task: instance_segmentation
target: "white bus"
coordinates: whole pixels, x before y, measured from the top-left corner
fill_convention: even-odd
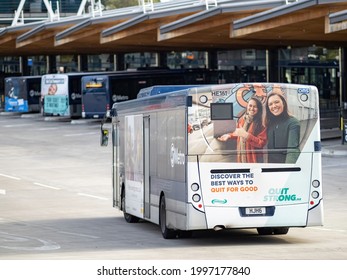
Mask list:
[[[260,235],[279,234],[286,234],[291,227],[323,226],[323,201],[322,192],[319,99],[316,87],[307,85],[255,83],[245,84],[201,85],[163,94],[149,95],[133,100],[114,104],[110,114],[112,118],[113,170],[113,206],[123,211],[126,222],[136,222],[142,219],[159,225],[164,238],[175,238],[198,230],[247,229],[256,229]],[[251,128],[244,125],[242,120],[251,115],[252,107],[247,111],[248,106],[254,98],[259,101],[256,112],[261,114],[261,122]],[[101,146],[107,142],[109,131],[104,123],[101,128],[102,135]],[[272,114],[279,119],[270,121]]]

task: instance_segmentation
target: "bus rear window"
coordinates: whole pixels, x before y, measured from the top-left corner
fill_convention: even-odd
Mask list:
[[[106,89],[106,84],[104,79],[94,79],[86,82],[84,86],[84,89],[86,93],[104,93]]]
[[[211,115],[211,120],[233,120],[233,103],[211,103],[210,111]]]

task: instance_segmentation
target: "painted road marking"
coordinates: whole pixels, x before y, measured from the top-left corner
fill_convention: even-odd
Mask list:
[[[94,198],[102,200],[110,200],[107,198],[98,196],[82,193],[78,193],[78,195],[83,196]]]
[[[5,232],[0,232],[0,248],[8,249],[12,250],[33,251],[41,251],[56,250],[61,248],[60,245],[52,241],[40,239],[39,238],[31,237],[20,235],[16,235]],[[39,243],[39,246],[35,245],[28,245],[31,244],[36,244]]]
[[[90,132],[86,133],[82,133],[70,134],[65,134],[64,137],[73,137],[78,136],[93,135],[98,134],[98,132]]]
[[[59,128],[57,127],[48,127],[44,128],[40,128],[37,130],[41,131],[52,130],[56,130]]]
[[[12,179],[17,180],[21,180],[21,178],[16,177],[4,174],[0,174],[0,176],[1,176]]]
[[[33,124],[13,124],[11,125],[5,125],[2,127],[8,128],[17,127],[30,126]]]
[[[62,231],[58,231],[63,234],[76,236],[89,238],[93,239],[97,239],[101,237],[96,236],[83,234],[70,232]]]
[[[34,185],[36,185],[42,187],[56,190],[60,190],[62,188],[47,185],[39,183],[35,183],[34,181]]]

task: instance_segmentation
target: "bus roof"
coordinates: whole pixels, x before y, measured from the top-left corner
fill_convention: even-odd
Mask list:
[[[38,79],[39,77],[39,79],[43,76],[39,75],[31,76],[27,75],[29,76],[10,76],[5,78],[5,80],[16,79]]]
[[[194,87],[198,87],[200,85],[163,85],[165,86],[159,85],[161,86],[153,86],[141,89],[138,94],[137,97],[137,99],[150,96],[166,93],[182,90]]]
[[[199,86],[183,86],[179,89],[174,91],[165,92],[161,92],[160,94],[147,95],[139,98],[113,104],[112,109],[111,115],[116,116],[120,112],[124,113],[145,110],[163,109],[172,108],[172,107],[176,108],[180,106],[187,106],[189,102],[187,100],[187,96],[195,92]],[[166,88],[163,85],[162,88]]]

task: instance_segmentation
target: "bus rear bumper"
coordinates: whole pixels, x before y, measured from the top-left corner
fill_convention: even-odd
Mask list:
[[[273,215],[262,215],[256,214],[244,215],[243,212],[244,207],[205,207],[205,210],[208,230],[223,227],[227,229],[230,228],[247,228],[270,227],[303,227],[307,226],[307,204],[299,204],[295,205],[275,205]]]

